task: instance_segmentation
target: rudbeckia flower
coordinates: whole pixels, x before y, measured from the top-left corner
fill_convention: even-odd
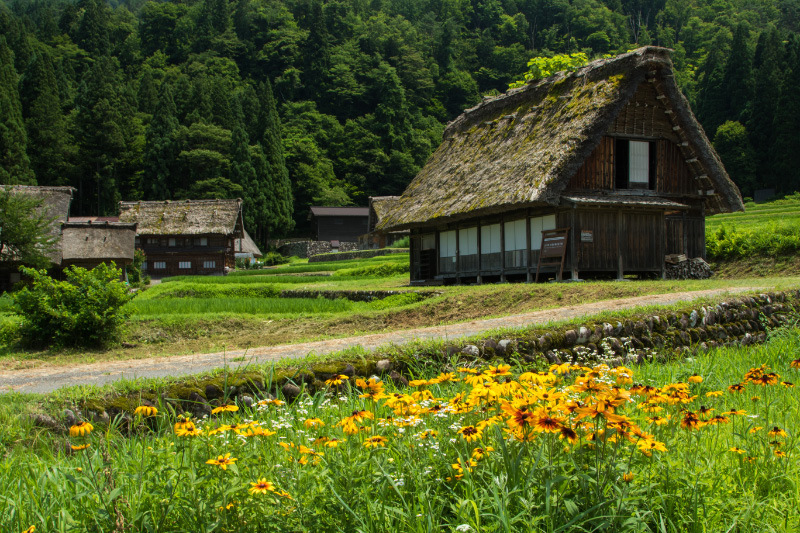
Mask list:
[[[139,416],[148,417],[157,415],[158,411],[155,407],[147,405],[141,405],[134,410],[134,414]]]
[[[71,437],[75,437],[87,435],[91,433],[94,429],[93,425],[86,421],[82,421],[72,426],[71,425],[69,432]]]
[[[217,458],[207,460],[206,463],[212,465],[218,465],[221,469],[226,470],[228,466],[233,464],[238,459],[230,457],[231,453],[226,453],[224,456],[222,455],[217,456]]]

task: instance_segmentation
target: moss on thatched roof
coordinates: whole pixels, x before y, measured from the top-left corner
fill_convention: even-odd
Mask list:
[[[91,262],[114,261],[119,265],[132,263],[135,244],[136,224],[102,222],[98,223],[86,222],[66,222],[62,228],[62,236],[63,264],[78,262]]]
[[[62,256],[61,229],[61,224],[68,220],[71,201],[75,189],[67,186],[11,186],[10,190],[15,194],[22,194],[39,200],[38,207],[47,219],[53,219],[49,228],[49,232],[56,240],[52,252],[47,255],[51,262],[56,265],[60,265]]]
[[[561,193],[571,178],[598,144],[622,108],[633,96],[639,85],[647,79],[657,78],[675,113],[675,118],[696,153],[704,178],[712,181],[715,198],[708,200],[709,212],[743,209],[737,187],[732,183],[674,80],[668,49],[654,47],[644,47],[614,58],[594,61],[573,72],[562,72],[483,102],[467,111],[447,126],[442,143],[393,207],[378,224],[378,229],[399,229],[505,211],[509,209],[539,205],[558,205]]]
[[[242,210],[242,199],[224,199],[218,200],[141,201],[137,202],[120,202],[120,222],[138,223],[137,234],[142,235],[193,235],[216,234],[241,236],[243,231]]]

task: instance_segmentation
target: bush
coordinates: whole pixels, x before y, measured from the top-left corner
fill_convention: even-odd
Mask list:
[[[290,263],[290,259],[276,252],[269,252],[263,257],[262,261],[263,265],[268,266],[272,266]]]
[[[410,244],[410,236],[406,236],[396,241],[387,247],[388,248],[398,248],[396,249],[405,248],[409,248]]]
[[[134,256],[132,264],[126,267],[129,283],[133,286],[140,286],[145,284],[143,278],[141,269],[146,259],[145,253],[140,249],[135,249]]]
[[[116,339],[128,314],[123,305],[132,298],[124,282],[120,282],[121,270],[112,265],[103,264],[91,270],[73,266],[64,270],[66,281],[57,281],[48,276],[45,270],[39,270],[22,267],[22,273],[31,279],[30,285],[13,295],[15,310],[23,318],[19,328],[23,342],[61,346],[102,346]]]

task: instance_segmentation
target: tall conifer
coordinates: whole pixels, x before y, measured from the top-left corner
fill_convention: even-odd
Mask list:
[[[286,167],[281,135],[281,127],[270,82],[268,80],[259,86],[263,132],[261,143],[268,174],[264,179],[266,184],[264,188],[267,205],[265,224],[263,231],[262,242],[265,242],[272,234],[287,232],[295,226],[292,218],[293,208],[291,185]]]
[[[35,184],[35,178],[30,166],[30,162],[26,152],[27,138],[22,115],[22,108],[18,91],[18,76],[15,68],[13,55],[6,42],[4,37],[0,34],[0,184]]]

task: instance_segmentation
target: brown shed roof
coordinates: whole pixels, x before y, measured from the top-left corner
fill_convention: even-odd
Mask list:
[[[311,215],[318,217],[323,216],[341,216],[366,217],[369,213],[369,207],[338,207],[316,206],[312,206],[310,209]]]
[[[192,235],[215,234],[241,236],[244,230],[242,216],[242,199],[219,199],[213,200],[144,201],[134,202],[120,202],[120,222],[138,223],[137,234],[142,235]]]
[[[62,232],[63,263],[78,262],[91,262],[114,261],[120,264],[126,264],[132,262],[134,254],[136,228],[136,224],[103,222],[97,223],[68,222],[63,225]]]
[[[447,126],[442,143],[390,211],[378,224],[378,229],[398,229],[504,211],[508,209],[538,205],[559,205],[561,193],[571,178],[598,144],[622,108],[633,96],[638,86],[645,81],[654,81],[673,111],[676,130],[686,142],[686,148],[697,161],[697,179],[709,180],[706,204],[708,212],[743,210],[739,189],[731,180],[674,80],[669,50],[656,47],[644,47],[614,58],[597,60],[573,72],[562,72],[490,99],[467,111]]]

